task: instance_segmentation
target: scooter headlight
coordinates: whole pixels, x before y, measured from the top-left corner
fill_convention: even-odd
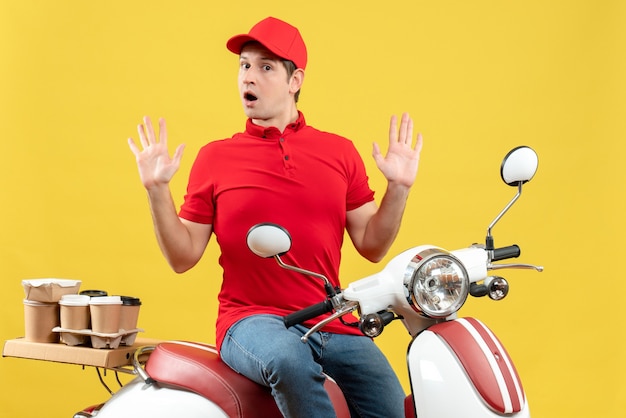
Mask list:
[[[426,316],[436,318],[444,318],[458,311],[465,302],[469,291],[469,280],[467,271],[461,262],[449,252],[438,248],[429,248],[417,254],[412,260],[407,268],[404,284],[408,294],[408,301],[414,310]]]

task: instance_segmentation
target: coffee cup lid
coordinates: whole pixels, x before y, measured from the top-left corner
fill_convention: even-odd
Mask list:
[[[90,304],[93,305],[121,305],[122,301],[120,296],[103,296],[99,297],[92,297],[90,300]]]
[[[108,296],[108,294],[106,291],[102,290],[85,290],[80,292],[81,295],[86,295],[92,297],[97,297]]]
[[[122,304],[126,306],[137,306],[141,305],[141,301],[140,299],[136,297],[126,296],[121,296]]]
[[[60,305],[69,306],[85,306],[89,305],[91,297],[86,295],[72,294],[68,294],[62,296],[59,302]]]

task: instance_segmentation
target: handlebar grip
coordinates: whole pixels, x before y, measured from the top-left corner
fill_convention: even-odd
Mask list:
[[[521,253],[521,248],[517,245],[512,245],[510,246],[494,249],[493,253],[493,257],[492,261],[497,261],[511,258],[515,258],[519,257]]]
[[[286,327],[288,328],[292,326],[303,322],[329,312],[333,311],[333,306],[331,301],[328,299],[324,301],[310,306],[301,310],[292,313],[283,317],[283,321]]]

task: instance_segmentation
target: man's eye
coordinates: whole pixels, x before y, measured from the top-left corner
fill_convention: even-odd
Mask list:
[[[265,71],[269,71],[271,70],[271,66],[269,65],[264,65],[263,68]]]

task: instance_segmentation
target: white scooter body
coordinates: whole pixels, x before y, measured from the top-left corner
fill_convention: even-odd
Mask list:
[[[180,416],[187,418],[229,418],[227,414],[214,403],[202,396],[192,392],[177,388],[163,387],[153,384],[146,384],[142,378],[138,377],[127,384],[112,396],[94,416],[102,418],[146,417],[155,418],[169,418]]]

